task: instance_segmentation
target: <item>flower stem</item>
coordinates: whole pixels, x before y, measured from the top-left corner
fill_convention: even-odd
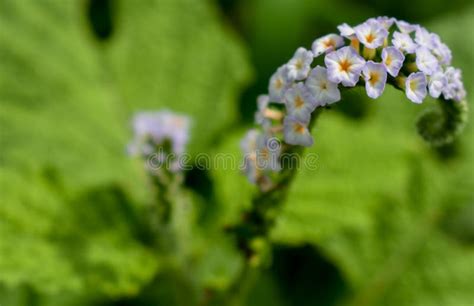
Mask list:
[[[228,305],[237,305],[235,301],[239,301],[245,297],[259,273],[261,267],[270,261],[270,253],[271,249],[269,241],[269,233],[274,225],[282,205],[285,201],[292,181],[296,174],[299,168],[304,150],[302,146],[287,146],[284,153],[294,155],[297,159],[292,159],[296,163],[283,164],[277,180],[271,188],[256,194],[252,200],[251,207],[248,211],[244,212],[239,223],[229,229],[236,235],[237,245],[242,252],[245,259],[241,274],[227,292],[226,299]],[[314,125],[317,118],[324,108],[319,108],[313,113],[309,126],[310,130]]]

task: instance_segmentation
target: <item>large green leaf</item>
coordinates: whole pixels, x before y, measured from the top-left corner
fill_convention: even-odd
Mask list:
[[[117,36],[108,53],[112,60],[112,66],[122,101],[131,109],[166,107],[174,110],[192,115],[194,120],[191,135],[190,149],[193,154],[206,151],[216,138],[237,119],[238,109],[235,98],[249,77],[249,67],[245,60],[246,55],[233,34],[219,23],[219,18],[213,7],[205,1],[181,0],[146,0],[144,1],[122,1],[118,7],[117,28]]]
[[[87,21],[84,2],[59,0],[23,1],[8,0],[0,2],[0,130],[1,134],[0,181],[1,190],[0,219],[0,283],[10,287],[26,284],[41,292],[55,293],[60,291],[102,293],[113,296],[136,294],[154,275],[158,266],[157,256],[146,243],[141,217],[146,207],[135,204],[149,202],[152,198],[142,163],[126,157],[125,148],[130,136],[129,121],[133,112],[138,110],[167,108],[189,114],[193,121],[191,151],[195,153],[211,144],[236,117],[235,94],[248,78],[249,72],[242,46],[232,34],[220,27],[219,18],[211,5],[204,1],[117,1],[114,33],[106,42],[96,41]]]

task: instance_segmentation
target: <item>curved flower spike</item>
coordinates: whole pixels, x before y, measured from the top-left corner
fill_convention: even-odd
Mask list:
[[[425,111],[417,123],[418,134],[432,146],[444,145],[452,141],[462,130],[467,120],[466,92],[463,85],[461,71],[451,66],[451,51],[441,40],[439,36],[418,25],[387,17],[370,18],[360,25],[341,24],[338,28],[340,35],[329,34],[315,40],[312,46],[312,52],[300,47],[291,60],[277,70],[270,80],[268,97],[261,98],[256,119],[261,126],[260,131],[247,134],[243,147],[247,162],[245,170],[249,180],[257,185],[260,191],[253,200],[251,206],[239,223],[231,228],[236,235],[239,247],[243,250],[249,263],[259,262],[258,250],[254,246],[256,241],[265,241],[275,220],[277,210],[282,203],[297,168],[293,163],[286,164],[288,156],[296,157],[297,165],[304,147],[315,145],[311,129],[320,113],[341,100],[341,89],[356,86],[365,86],[367,95],[375,100],[382,95],[387,84],[404,91],[409,101],[420,105],[427,95],[438,99],[439,109]],[[264,168],[257,163],[258,152],[263,152],[263,162],[278,157],[280,162],[266,163]],[[311,56],[324,56],[324,66],[313,67]],[[274,141],[279,144],[277,151],[268,151]],[[267,107],[273,103],[285,104]]]
[[[409,101],[420,105],[428,95],[441,100],[441,113],[426,113],[420,120],[418,125],[421,136],[434,145],[440,145],[452,140],[461,129],[465,121],[466,107],[462,107],[466,94],[459,69],[449,66],[452,57],[451,52],[438,35],[430,32],[422,26],[384,16],[370,19],[359,25],[353,26],[344,23],[337,27],[341,35],[329,34],[316,39],[312,46],[312,52],[300,47],[289,62],[278,69],[270,80],[268,98],[261,100],[256,117],[257,122],[268,136],[280,139],[284,144],[282,153],[294,151],[297,146],[311,146],[314,142],[310,132],[315,117],[323,107],[339,102],[341,98],[341,89],[345,87],[364,86],[369,97],[375,100],[382,95],[387,84],[392,85],[404,91]],[[313,57],[324,56],[324,66],[312,67]],[[284,103],[284,107],[272,108],[270,113],[266,108],[269,103]],[[278,166],[269,171],[279,172]],[[435,118],[441,120],[436,126]]]

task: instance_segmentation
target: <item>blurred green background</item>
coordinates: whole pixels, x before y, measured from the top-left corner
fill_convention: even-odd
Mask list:
[[[315,37],[334,32],[339,23],[357,24],[372,16],[387,15],[418,23],[439,34],[453,51],[453,65],[462,69],[469,102],[474,86],[474,5],[468,0],[397,1],[305,0],[127,0],[0,0],[0,306],[107,305],[206,305],[235,282],[242,265],[241,255],[223,228],[239,219],[255,190],[237,170],[212,169],[187,171],[172,224],[177,231],[171,252],[156,252],[155,235],[147,222],[155,198],[141,161],[126,156],[125,146],[132,136],[129,120],[135,111],[167,108],[192,116],[190,154],[229,152],[240,158],[239,140],[252,123],[256,96],[265,93],[269,76],[301,46],[309,48]],[[379,100],[368,100],[364,92],[355,90],[322,116],[313,132],[317,144],[309,150],[319,155],[317,171],[300,170],[271,237],[273,244],[271,260],[239,302],[242,306],[273,305],[474,306],[474,130],[471,122],[456,143],[437,149],[430,148],[416,133],[414,125],[420,112],[435,105],[430,99],[420,106],[409,102],[401,92],[388,88]]]

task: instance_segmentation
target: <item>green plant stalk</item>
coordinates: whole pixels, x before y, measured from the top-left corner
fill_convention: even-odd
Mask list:
[[[258,265],[259,258],[257,257],[260,250],[257,250],[262,247],[259,243],[255,243],[257,239],[267,240],[269,231],[273,226],[283,202],[285,202],[290,185],[299,168],[304,151],[304,147],[300,146],[287,146],[283,148],[283,153],[297,157],[295,160],[297,164],[283,164],[278,179],[270,189],[257,193],[252,200],[251,207],[248,211],[244,213],[240,223],[233,228],[237,236],[238,246],[244,253],[247,260],[251,262],[250,264]],[[317,108],[313,114],[309,126],[310,131],[311,130],[320,114],[325,108]]]
[[[155,247],[160,253],[167,254],[173,254],[176,244],[174,240],[176,236],[173,226],[173,209],[176,203],[175,195],[180,193],[178,191],[182,180],[179,173],[177,174],[171,173],[167,171],[158,172],[150,177],[155,191],[156,199],[152,205],[152,211],[150,215],[150,225],[155,236]]]
[[[285,164],[279,175],[278,181],[268,190],[262,191],[256,194],[252,200],[251,207],[248,211],[244,212],[239,223],[228,230],[236,234],[237,244],[244,255],[245,260],[244,265],[239,276],[233,284],[227,291],[223,302],[227,305],[233,306],[242,305],[242,301],[247,295],[253,284],[257,279],[262,266],[269,262],[270,252],[269,233],[275,222],[283,203],[285,202],[291,183],[299,168],[304,151],[304,147],[298,146],[286,146],[283,150],[284,153],[296,156],[296,164]],[[325,108],[317,108],[313,114],[308,128],[311,130],[320,114]]]

